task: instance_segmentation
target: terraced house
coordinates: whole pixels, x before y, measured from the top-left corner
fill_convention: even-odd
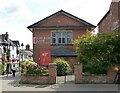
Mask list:
[[[28,25],[28,29],[33,33],[33,60],[36,62],[41,64],[42,65],[46,65],[50,62],[53,62],[54,59],[59,57],[60,59],[61,57],[67,60],[73,69],[74,64],[79,61],[77,61],[77,53],[75,51],[75,45],[74,47],[72,41],[78,39],[78,37],[86,33],[87,30],[91,31],[96,27],[90,23],[87,22],[69,13],[62,10],[59,11],[35,23],[29,26]]]

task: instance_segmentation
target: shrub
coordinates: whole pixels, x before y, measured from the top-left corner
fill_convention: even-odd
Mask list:
[[[56,63],[57,67],[57,75],[60,76],[67,75],[65,74],[69,73],[70,69],[70,67],[68,63],[66,63],[68,62],[63,59],[58,58],[53,62]]]
[[[48,75],[48,69],[46,67],[42,67],[38,65],[37,64],[36,62],[32,62],[27,60],[28,61],[26,61],[23,63],[21,63],[21,73],[28,75]]]
[[[20,63],[20,69],[22,74],[25,74],[26,72],[26,65],[24,63]]]
[[[79,60],[83,65],[84,72],[89,72],[93,74],[106,74],[106,73],[111,67],[119,64],[120,62],[119,63],[120,55],[120,47],[119,49],[120,43],[119,44],[120,40],[120,30],[116,31],[114,31],[107,33],[100,33],[96,35],[92,35],[92,33],[90,32],[88,32],[84,35],[80,37],[79,38],[78,40],[74,41],[74,43],[77,47],[78,56]]]
[[[2,75],[4,71],[4,65],[2,64],[0,64],[0,75]]]
[[[48,71],[47,68],[43,67],[36,65],[38,66],[33,65],[30,65],[26,66],[26,74],[30,74],[43,75],[48,75]]]

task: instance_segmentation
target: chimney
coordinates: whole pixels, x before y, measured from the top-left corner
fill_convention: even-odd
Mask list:
[[[28,43],[26,46],[26,50],[30,50],[30,45]]]
[[[5,40],[8,41],[9,37],[9,35],[7,31],[5,35]]]

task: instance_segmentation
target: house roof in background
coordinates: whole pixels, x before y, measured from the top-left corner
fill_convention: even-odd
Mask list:
[[[107,16],[110,12],[110,8],[109,10],[103,17],[97,25],[99,25]]]
[[[12,40],[12,41],[16,46],[20,46],[20,44],[18,40]]]
[[[9,40],[8,38],[8,43],[13,46],[15,46],[15,45],[10,38]]]
[[[10,39],[9,38],[7,42],[5,39],[5,34],[1,34],[0,37],[0,42],[1,44],[6,46],[9,45],[16,46],[18,44],[20,47],[19,41],[15,41]]]
[[[51,51],[51,56],[54,57],[76,57],[77,55],[77,53],[67,48],[60,47],[56,49]]]
[[[48,20],[48,19],[53,17],[62,13],[63,14],[72,18],[73,19],[74,19],[86,25],[86,26],[96,28],[94,27],[97,27],[92,24],[86,21],[75,16],[69,13],[62,10],[61,10],[57,12],[39,21],[27,27],[28,29],[33,28],[38,28],[38,26],[36,26],[36,25],[45,21]],[[45,27],[46,27],[46,26],[45,25]],[[48,27],[49,27],[49,26],[48,25]],[[55,27],[54,26],[54,28],[55,28]]]

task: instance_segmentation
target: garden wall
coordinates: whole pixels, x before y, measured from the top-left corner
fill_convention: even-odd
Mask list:
[[[42,76],[32,75],[22,75],[21,77],[21,81],[19,82],[23,83],[36,84],[55,84],[56,82],[56,74],[57,76],[56,65],[54,63],[50,63],[52,64],[49,64],[48,69],[48,74],[50,75],[46,76]]]
[[[74,69],[75,73],[74,71],[75,77],[75,83],[114,83],[114,80],[117,72],[112,69],[109,70],[107,74],[108,75],[96,75],[92,76],[92,75],[87,76],[83,76],[82,73],[82,65],[80,64],[76,64],[74,67]]]

